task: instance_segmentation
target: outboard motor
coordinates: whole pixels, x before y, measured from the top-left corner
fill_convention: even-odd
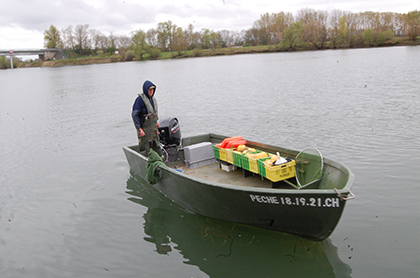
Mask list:
[[[173,145],[180,146],[181,144],[181,133],[179,123],[177,119],[178,118],[166,118],[161,121],[160,122],[160,127],[158,128],[159,132],[160,142],[165,146],[169,146]]]
[[[173,117],[169,117],[164,119],[160,121],[160,127],[158,128],[160,140],[163,148],[164,158],[164,162],[173,162],[181,159],[180,155],[181,137],[181,132],[179,123],[178,119]]]

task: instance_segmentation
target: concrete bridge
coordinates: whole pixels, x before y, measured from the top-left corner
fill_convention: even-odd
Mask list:
[[[15,56],[34,55],[38,55],[40,61],[53,60],[64,59],[68,59],[68,58],[61,49],[53,49],[49,48],[51,49],[37,49],[15,50],[0,50],[0,56],[8,56],[12,57]]]

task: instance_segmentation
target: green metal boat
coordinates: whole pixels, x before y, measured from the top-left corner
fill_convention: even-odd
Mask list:
[[[160,178],[155,184],[149,184],[178,205],[192,212],[209,217],[277,231],[300,236],[311,240],[318,241],[328,238],[337,225],[343,212],[347,200],[354,198],[350,190],[354,180],[354,175],[348,168],[341,164],[326,158],[323,159],[323,174],[321,178],[308,186],[301,188],[296,186],[296,178],[274,182],[260,175],[238,167],[225,167],[230,165],[215,157],[205,163],[192,163],[186,160],[186,155],[190,155],[193,146],[199,146],[205,142],[214,145],[223,141],[227,136],[209,133],[201,135],[183,138],[174,151],[169,150],[169,155],[173,159],[166,159],[166,164],[162,163],[155,169]],[[132,170],[146,180],[149,158],[138,152],[138,146],[128,146],[123,149]],[[297,151],[247,140],[247,146],[263,151],[273,153],[279,152],[283,156],[294,159],[299,155]]]
[[[210,277],[311,277],[315,276],[325,278],[330,277],[339,278],[351,277],[351,268],[339,258],[337,248],[330,239],[319,242],[310,241],[299,237],[251,227],[231,222],[223,221],[187,212],[166,198],[135,173],[131,171],[131,175],[127,182],[127,187],[128,200],[146,209],[142,218],[134,218],[143,224],[145,236],[142,238],[150,244],[150,249],[156,250],[157,253],[166,255],[172,252],[179,252],[187,264],[195,265]]]

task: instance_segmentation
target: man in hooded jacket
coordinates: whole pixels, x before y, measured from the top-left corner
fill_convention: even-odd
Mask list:
[[[135,101],[133,105],[132,114],[133,121],[138,134],[139,144],[139,150],[147,156],[148,155],[150,146],[149,143],[150,142],[153,149],[160,155],[162,154],[159,143],[158,126],[158,107],[157,102],[154,96],[156,91],[156,86],[150,80],[146,80],[143,85],[143,94],[139,94]]]

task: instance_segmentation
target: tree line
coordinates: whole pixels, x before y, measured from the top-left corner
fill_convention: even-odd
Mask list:
[[[45,48],[62,48],[68,56],[101,55],[110,55],[118,51],[119,55],[123,55],[125,60],[141,60],[145,58],[158,58],[162,52],[171,52],[175,56],[189,50],[213,49],[238,46],[276,45],[280,49],[285,51],[298,49],[302,47],[309,49],[344,48],[381,46],[397,39],[416,41],[420,35],[420,11],[415,10],[404,14],[388,12],[363,12],[355,13],[339,10],[327,11],[303,8],[294,15],[290,12],[268,13],[263,14],[253,23],[252,27],[246,30],[236,31],[227,30],[215,31],[204,28],[198,31],[194,31],[194,26],[190,23],[185,30],[170,21],[158,23],[156,28],[132,31],[129,35],[116,36],[112,33],[106,35],[96,29],[90,29],[88,24],[72,26],[60,30],[51,24],[49,29],[44,31]]]

